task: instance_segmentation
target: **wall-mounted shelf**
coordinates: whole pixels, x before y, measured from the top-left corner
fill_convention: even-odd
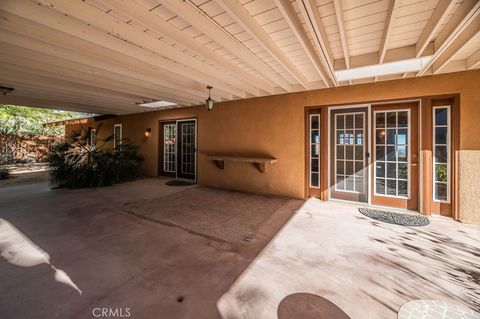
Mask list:
[[[224,169],[224,161],[231,161],[251,163],[255,164],[256,168],[263,174],[266,170],[266,164],[272,164],[277,162],[276,158],[243,156],[221,155],[206,155],[206,158],[214,162],[219,169]]]

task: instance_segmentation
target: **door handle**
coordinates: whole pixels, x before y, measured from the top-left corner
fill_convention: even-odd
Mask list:
[[[408,165],[416,167],[418,164],[416,163],[412,163]]]

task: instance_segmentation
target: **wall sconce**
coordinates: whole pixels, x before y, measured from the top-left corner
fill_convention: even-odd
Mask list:
[[[146,128],[144,134],[146,138],[149,138],[151,135],[151,128]]]
[[[209,95],[207,99],[205,100],[205,104],[208,111],[211,111],[212,110],[214,105],[214,101],[210,96],[210,92],[212,88],[211,86],[207,86],[207,88],[209,91]]]

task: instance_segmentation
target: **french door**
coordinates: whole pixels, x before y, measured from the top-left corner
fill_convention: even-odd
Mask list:
[[[418,210],[418,180],[419,176],[418,141],[418,103],[403,103],[399,104],[372,105],[372,133],[373,156],[372,161],[374,169],[372,176],[371,204],[375,205],[388,206],[414,210]]]
[[[196,180],[196,120],[180,120],[160,123],[159,158],[159,175],[185,179]]]
[[[332,110],[330,122],[331,123],[330,172],[330,194],[332,198],[360,202],[368,202],[368,122],[367,118],[368,108],[353,108],[349,109]]]

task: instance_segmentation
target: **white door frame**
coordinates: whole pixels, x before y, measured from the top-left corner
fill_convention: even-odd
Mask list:
[[[197,158],[198,154],[197,150],[198,146],[198,138],[197,129],[198,131],[197,124],[197,118],[191,118],[187,119],[184,119],[176,120],[176,125],[177,137],[176,137],[178,140],[179,124],[181,122],[187,122],[194,121],[195,125],[195,151],[194,162],[195,176],[194,181],[197,182]],[[178,157],[175,164],[176,166],[176,179],[178,179],[188,181],[192,181],[191,179],[187,179],[181,178],[178,177]],[[175,144],[175,150],[176,154],[178,154],[177,149],[178,142],[176,143]]]
[[[176,156],[175,159],[175,179],[183,180],[188,181],[192,181],[191,179],[179,178],[178,175],[178,157],[177,159],[178,151],[178,147],[179,125],[180,122],[187,122],[194,121],[195,125],[195,152],[194,161],[195,177],[193,181],[197,182],[198,177],[197,174],[198,169],[197,168],[198,158],[197,160],[198,154],[198,122],[197,118],[187,118],[183,119],[162,120],[159,122],[171,122],[171,123],[175,122],[176,133],[175,152]],[[162,134],[162,138],[161,143],[165,143],[164,139],[165,139],[163,132],[159,133],[159,138]],[[157,158],[161,157],[159,153]],[[165,163],[160,163],[163,165]],[[162,159],[165,161],[165,158]]]
[[[371,202],[372,176],[373,173],[371,168],[373,159],[372,146],[372,132],[371,128],[372,124],[371,107],[375,105],[379,105],[403,103],[414,102],[418,103],[418,131],[419,159],[419,165],[418,163],[419,171],[418,191],[419,201],[419,212],[422,213],[422,194],[423,192],[422,187],[423,183],[422,176],[422,130],[422,103],[421,99],[408,99],[404,100],[397,100],[382,102],[383,101],[368,103],[332,106],[328,106],[327,133],[327,175],[328,195],[329,201],[336,201],[350,203],[361,205],[366,203],[347,201],[348,200],[335,199],[331,197],[331,140],[331,110],[351,109],[358,108],[368,108],[367,120],[368,126],[368,148],[369,156],[367,161],[368,175],[368,184],[367,204],[372,206]]]

